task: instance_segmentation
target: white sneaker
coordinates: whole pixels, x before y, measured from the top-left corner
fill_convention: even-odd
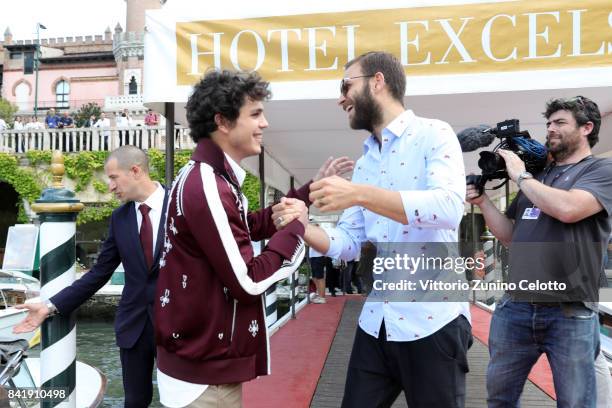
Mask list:
[[[315,297],[312,301],[312,303],[321,304],[325,304],[327,299],[319,297]]]

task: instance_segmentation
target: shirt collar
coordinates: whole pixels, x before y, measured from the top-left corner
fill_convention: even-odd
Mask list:
[[[400,137],[413,127],[416,117],[411,110],[406,110],[387,125],[387,126],[383,131],[387,131],[396,137]]]
[[[231,168],[235,175],[240,186],[242,186],[243,183],[246,177],[246,171],[241,168],[226,152],[225,154],[226,160],[227,160]]]
[[[209,138],[203,138],[199,140],[191,158],[195,161],[207,163],[209,165],[218,172],[233,180],[232,172],[236,176],[236,180],[241,186],[246,174],[235,161],[231,160],[216,143]]]
[[[138,212],[140,205],[145,204],[152,209],[158,211],[162,212],[165,191],[159,182],[154,182],[157,186],[156,190],[143,202],[135,202],[135,207]]]
[[[410,134],[410,131],[414,126],[416,120],[416,116],[412,110],[406,110],[399,115],[386,126],[381,133],[383,137],[387,136],[400,137],[405,134]],[[373,134],[364,141],[364,151],[366,152],[372,148],[378,148],[378,142],[375,136]]]

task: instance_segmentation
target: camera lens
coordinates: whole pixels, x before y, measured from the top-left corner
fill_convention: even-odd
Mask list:
[[[484,151],[480,153],[480,158],[478,162],[478,165],[482,170],[484,174],[492,174],[498,171],[503,171],[505,168],[505,162],[503,158],[499,154],[492,152]]]

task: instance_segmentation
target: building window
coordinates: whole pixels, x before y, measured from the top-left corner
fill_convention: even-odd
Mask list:
[[[31,74],[35,73],[34,72],[34,53],[32,52],[27,52],[25,53],[24,54],[24,75]]]
[[[18,52],[14,51],[16,52],[10,52],[10,59],[21,59],[23,58],[23,54],[22,52]]]
[[[56,107],[61,108],[69,108],[69,99],[70,87],[67,81],[62,80],[56,84]]]
[[[138,86],[136,80],[134,76],[132,76],[130,81],[129,84],[129,93],[130,95],[134,95],[138,93]]]

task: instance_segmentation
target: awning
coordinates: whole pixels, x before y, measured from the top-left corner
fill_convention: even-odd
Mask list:
[[[146,12],[144,101],[158,110],[163,102],[176,102],[177,121],[185,124],[184,105],[192,86],[209,67],[251,70],[256,69],[272,84],[273,100],[265,106],[270,127],[264,134],[266,157],[265,182],[285,191],[293,174],[298,185],[308,180],[327,157],[343,155],[358,159],[367,133],[350,130],[344,113],[336,104],[344,64],[354,56],[370,50],[385,50],[398,55],[405,67],[407,78],[406,106],[420,116],[441,119],[451,124],[455,131],[480,124],[494,124],[510,118],[520,119],[522,128],[544,142],[545,130],[542,112],[549,98],[584,95],[597,102],[604,116],[600,142],[593,150],[599,154],[612,151],[612,85],[612,3],[606,0],[585,0],[578,3],[570,0],[526,1],[406,1],[324,0],[275,2],[238,0],[209,7],[199,1],[171,0],[161,9]],[[477,152],[465,154],[467,172],[477,172]],[[243,162],[247,169],[257,175],[257,162],[256,158]]]

